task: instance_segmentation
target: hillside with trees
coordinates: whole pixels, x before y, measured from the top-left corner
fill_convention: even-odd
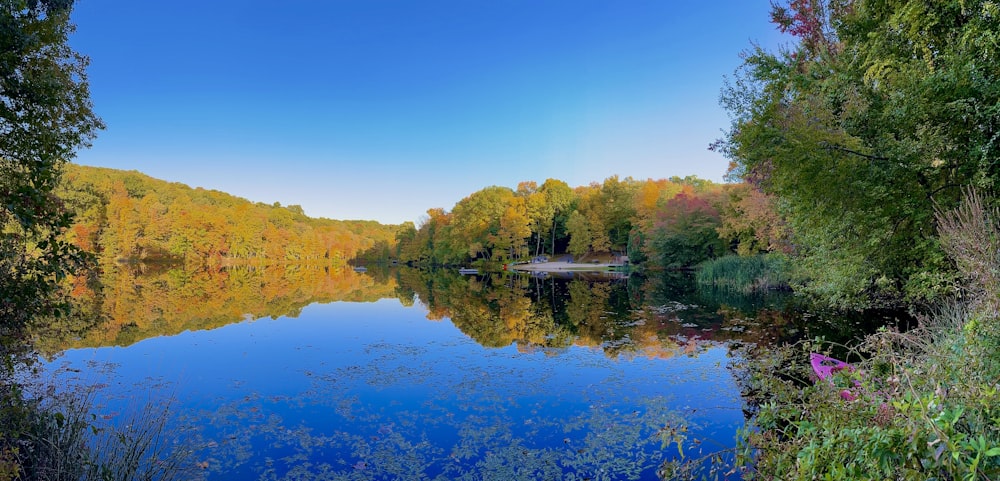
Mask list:
[[[376,243],[394,241],[400,227],[371,221],[346,221],[307,217],[300,206],[256,203],[221,192],[158,180],[137,172],[73,165],[67,165],[57,194],[76,217],[67,234],[68,240],[86,251],[96,253],[102,262],[127,261],[167,261],[214,265],[241,264],[321,263],[343,265],[361,251],[372,248]]]

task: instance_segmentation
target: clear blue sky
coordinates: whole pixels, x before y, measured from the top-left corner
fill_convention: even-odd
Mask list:
[[[768,20],[769,0],[676,1],[584,0],[291,0],[287,1],[227,0],[78,0],[73,18],[78,27],[71,44],[92,60],[89,76],[95,108],[109,126],[76,161],[82,164],[141,171],[154,177],[227,192],[255,201],[302,205],[308,215],[344,219],[373,219],[389,223],[418,220],[429,207],[451,208],[461,198],[488,185],[516,186],[519,181],[559,178],[576,187],[617,174],[641,179],[691,175],[721,181],[728,162],[706,148],[729,123],[717,100],[723,81],[740,63],[739,53],[755,42],[771,49],[783,41]]]

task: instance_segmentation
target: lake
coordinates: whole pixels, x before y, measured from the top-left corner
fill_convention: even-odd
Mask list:
[[[369,272],[302,266],[290,267],[139,271],[123,267],[106,275],[101,287],[78,286],[78,315],[39,336],[49,376],[65,389],[92,387],[98,423],[137,423],[135,413],[169,407],[164,434],[170,445],[189,449],[202,475],[211,480],[372,479],[504,479],[653,480],[664,461],[697,459],[733,447],[745,413],[736,371],[742,360],[740,347],[818,335],[833,337],[849,335],[859,327],[840,316],[803,314],[790,296],[749,297],[700,290],[684,273],[661,274],[650,278],[576,274],[565,277],[518,275],[460,276],[456,272],[369,268]]]

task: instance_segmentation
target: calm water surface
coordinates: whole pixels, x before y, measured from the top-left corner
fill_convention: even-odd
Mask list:
[[[97,414],[104,423],[127,422],[137,409],[171,400],[169,430],[178,444],[195,448],[195,460],[209,479],[656,479],[659,465],[682,454],[689,459],[734,446],[744,407],[732,370],[734,345],[773,339],[825,323],[794,318],[773,301],[739,298],[723,301],[698,294],[688,280],[535,279],[528,277],[480,278],[412,271],[369,274],[324,271],[281,272],[220,271],[199,276],[166,272],[153,275],[122,274],[105,282],[106,288],[86,300],[102,321],[52,344],[49,371],[64,385],[97,385]]]

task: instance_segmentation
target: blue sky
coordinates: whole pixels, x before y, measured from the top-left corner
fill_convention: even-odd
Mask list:
[[[308,215],[342,219],[372,219],[390,223],[418,221],[429,207],[450,208],[465,196],[488,185],[516,186],[519,181],[559,178],[576,187],[616,175],[641,179],[691,175],[721,181],[728,161],[706,148],[730,122],[717,101],[724,80],[740,63],[739,54],[754,42],[771,49],[784,41],[768,21],[769,0],[676,1],[584,0],[384,0],[194,1],[78,0],[73,16],[77,29],[71,45],[92,59],[89,76],[95,109],[108,125],[90,149],[79,152],[77,163],[144,172],[158,178],[227,192],[255,201],[302,205]]]

